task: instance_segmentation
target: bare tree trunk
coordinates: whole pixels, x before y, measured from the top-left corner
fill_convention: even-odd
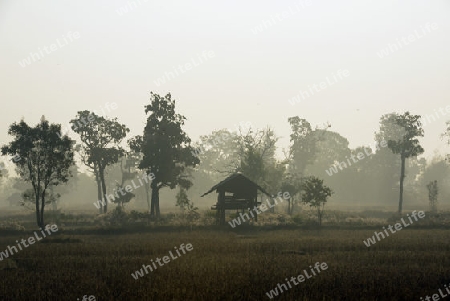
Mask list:
[[[269,198],[271,199],[268,199],[269,203],[273,206],[270,206],[269,212],[271,213],[275,213],[275,200],[274,202],[273,198]],[[264,195],[263,197],[262,195],[261,200],[261,204],[263,201]]]
[[[38,227],[42,228],[40,213],[40,206],[39,208],[40,200],[40,196],[39,189],[36,189],[35,187],[35,198],[36,216],[36,220]]]
[[[45,228],[44,217],[45,198],[45,188],[42,193],[41,200],[41,208],[40,212],[41,218],[40,217],[41,228],[43,229]]]
[[[160,218],[160,213],[159,198],[159,188],[156,192],[156,204],[155,202],[156,216],[158,218]]]
[[[52,210],[55,211],[57,211],[57,201],[55,197],[54,196],[54,191],[53,186],[50,186],[50,197],[52,206]]]
[[[151,197],[151,209],[150,214],[153,218],[155,216],[156,206],[156,199],[157,187],[156,183],[155,186],[152,181],[151,190],[152,190]]]
[[[319,204],[318,211],[318,215],[319,227],[321,227],[322,223],[322,214],[320,209],[320,205]]]
[[[97,166],[95,163],[94,168],[95,180],[97,184],[97,194],[98,194],[97,198],[100,202],[101,204],[103,199],[102,196],[102,192],[101,183]],[[101,205],[99,208],[99,214],[101,214],[103,213],[103,209]]]
[[[404,155],[402,153],[401,155],[401,166],[400,185],[400,189],[399,200],[399,204],[398,213],[400,214],[402,213],[403,195],[403,184],[405,176],[405,161],[406,159]]]
[[[149,195],[150,187],[150,183],[145,183],[144,186],[145,186],[146,198],[147,203],[148,207],[148,210],[150,213],[151,209],[150,194]]]
[[[102,194],[101,182],[99,178],[97,176],[96,183],[97,181],[97,187],[98,199],[101,203],[103,201]],[[99,208],[99,213],[102,214],[103,212],[102,204]]]
[[[106,197],[106,187],[104,173],[104,168],[100,167],[99,170],[100,177],[102,189],[102,199],[104,199],[103,213],[107,213],[107,207],[108,201]]]

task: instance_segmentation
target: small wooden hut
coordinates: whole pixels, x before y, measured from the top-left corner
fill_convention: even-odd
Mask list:
[[[231,175],[214,186],[208,191],[201,196],[202,197],[214,191],[215,190],[218,194],[217,203],[210,208],[213,210],[217,210],[216,219],[217,224],[221,225],[225,225],[225,210],[237,210],[241,209],[243,213],[248,208],[252,209],[262,203],[257,201],[258,190],[271,198],[271,195],[268,193],[261,187],[243,175],[243,174],[239,172]],[[257,215],[255,215],[255,221],[257,221]]]

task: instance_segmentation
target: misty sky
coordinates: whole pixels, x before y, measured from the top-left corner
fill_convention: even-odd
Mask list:
[[[149,99],[149,90],[164,96],[169,91],[177,102],[177,111],[187,117],[185,129],[193,140],[220,128],[234,129],[239,122],[251,122],[257,129],[270,125],[281,138],[279,148],[288,146],[290,130],[287,118],[296,115],[306,119],[314,126],[330,122],[333,130],[348,138],[351,147],[373,144],[374,132],[378,130],[380,116],[386,113],[409,111],[414,114],[426,115],[450,105],[450,35],[450,1],[443,1],[366,1],[362,0],[342,1],[329,0],[295,1],[127,1],[23,1],[1,0],[0,5],[0,97],[3,104],[1,114],[0,145],[12,140],[7,134],[8,125],[23,118],[33,127],[43,114],[51,122],[66,124],[81,110],[103,110],[111,117],[117,117],[131,129],[130,136],[142,133],[145,121],[143,106]],[[421,140],[428,158],[438,149],[446,154],[450,149],[440,138],[450,114],[438,114],[439,119],[425,126],[425,138]],[[315,86],[316,91],[292,106],[289,100]],[[339,70],[347,70],[347,77],[336,77]],[[107,104],[117,103],[117,109],[106,109]]]

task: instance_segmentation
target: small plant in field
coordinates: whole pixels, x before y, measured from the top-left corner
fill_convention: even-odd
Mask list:
[[[319,225],[321,227],[324,210],[325,203],[327,202],[327,198],[331,196],[333,192],[330,188],[324,185],[322,180],[316,177],[308,177],[304,182],[303,186],[302,201],[303,202],[311,207],[313,207],[317,210],[317,214]]]

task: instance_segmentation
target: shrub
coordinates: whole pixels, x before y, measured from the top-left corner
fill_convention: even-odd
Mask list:
[[[111,211],[105,214],[101,214],[99,215],[95,218],[95,222],[98,223],[103,226],[122,226],[127,225],[130,219],[130,214],[124,210],[121,206],[118,206]]]

